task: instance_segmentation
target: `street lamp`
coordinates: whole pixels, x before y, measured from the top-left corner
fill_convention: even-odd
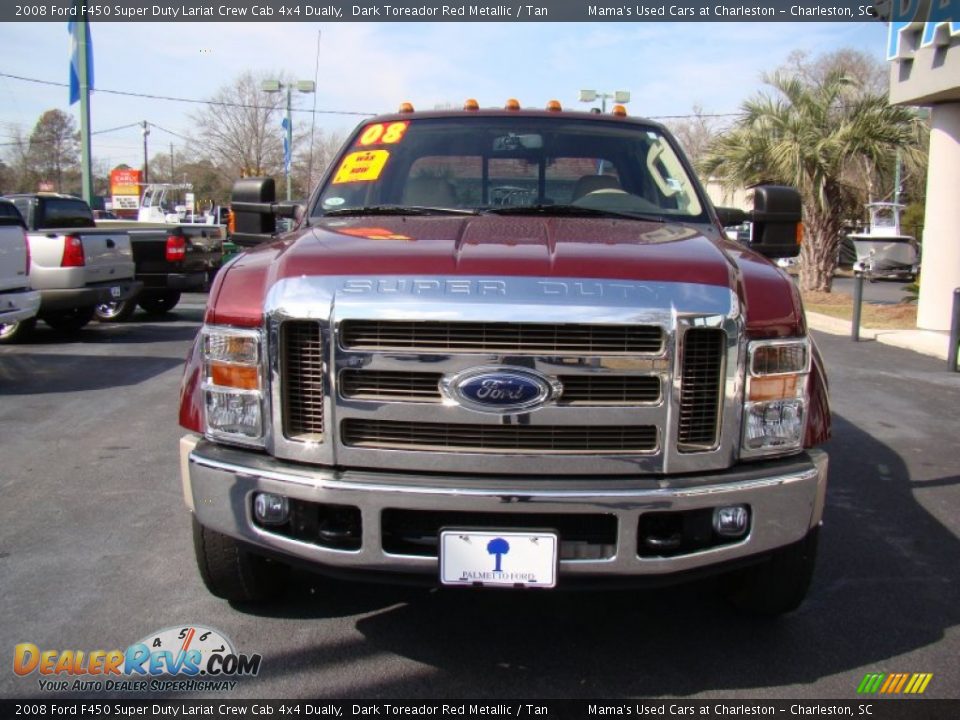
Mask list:
[[[290,168],[291,163],[293,131],[292,120],[292,91],[295,87],[300,93],[310,93],[315,92],[315,83],[311,81],[298,81],[294,83],[284,83],[278,80],[264,80],[261,85],[261,89],[265,92],[280,92],[286,89],[286,116],[283,124],[285,132],[284,141],[284,167],[288,202],[292,199],[291,179]]]
[[[601,99],[602,108],[601,112],[606,113],[606,99],[613,99],[615,103],[622,104],[627,104],[630,100],[630,91],[616,91],[612,93],[598,92],[596,90],[580,89],[579,101],[590,103],[595,102],[597,98]]]
[[[150,133],[149,124],[145,119],[141,124],[141,130],[143,137],[143,183],[149,183],[148,157],[148,137]]]

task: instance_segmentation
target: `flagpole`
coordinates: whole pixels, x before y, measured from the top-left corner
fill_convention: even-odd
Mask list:
[[[78,41],[78,71],[80,91],[80,120],[82,196],[87,203],[93,205],[93,191],[91,159],[90,110],[90,91],[88,59],[89,27],[89,21],[85,19],[80,22],[80,29]]]

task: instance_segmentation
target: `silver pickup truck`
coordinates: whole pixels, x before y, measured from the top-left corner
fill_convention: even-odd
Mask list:
[[[142,284],[134,279],[134,265],[129,237],[125,231],[96,229],[91,209],[83,199],[60,194],[38,193],[7,196],[20,212],[26,224],[30,253],[30,283],[32,288],[40,291],[41,300],[38,317],[57,330],[77,331],[92,320],[97,305],[135,296]],[[7,335],[18,335],[31,328],[34,322],[27,320]]]
[[[26,238],[24,221],[14,205],[7,201],[0,201],[0,341],[17,329],[20,323],[30,320],[37,314],[40,303],[40,293],[30,289],[29,281],[30,259]]]

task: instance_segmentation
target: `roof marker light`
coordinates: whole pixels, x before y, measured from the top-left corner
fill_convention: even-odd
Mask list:
[[[463,110],[470,111],[475,111],[479,110],[479,105],[477,100],[473,98],[470,98],[464,101]]]
[[[506,101],[505,106],[504,106],[506,110],[512,111],[516,111],[520,110],[520,103],[516,98],[511,98]]]
[[[404,102],[400,104],[398,112],[401,113],[410,113],[414,112],[414,106],[409,102]]]
[[[546,106],[546,110],[553,112],[558,112],[562,111],[562,107],[560,101],[554,99],[549,101]]]
[[[612,111],[612,115],[620,117],[626,117],[627,113],[626,109],[622,104],[618,104],[613,106]]]

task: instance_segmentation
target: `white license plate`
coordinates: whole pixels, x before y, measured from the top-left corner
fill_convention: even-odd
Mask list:
[[[440,533],[440,578],[443,585],[465,585],[543,587],[554,587],[556,582],[558,555],[558,538],[555,533],[543,532],[532,532],[463,530],[447,529]]]
[[[110,290],[111,296],[114,298],[120,298],[121,294],[121,288],[119,287],[111,287]]]

